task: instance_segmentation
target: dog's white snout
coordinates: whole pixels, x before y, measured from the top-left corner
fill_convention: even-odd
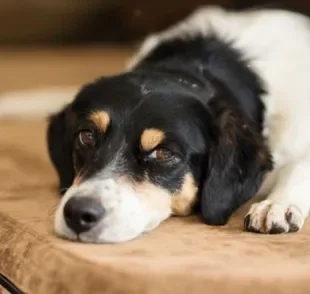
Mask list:
[[[106,210],[111,210],[115,207],[120,204],[120,201],[122,197],[120,196],[121,192],[121,188],[120,187],[115,180],[111,179],[103,181],[98,188],[100,195],[100,199],[102,204]]]
[[[125,183],[122,184],[113,179],[102,180],[97,179],[84,182],[78,186],[74,186],[69,189],[64,196],[56,212],[55,225],[55,230],[57,234],[71,239],[76,239],[77,231],[70,226],[66,220],[65,209],[66,205],[75,198],[85,201],[95,202],[103,208],[104,212],[104,216],[93,226],[88,230],[78,232],[79,236],[79,240],[86,242],[123,242],[134,238],[143,233],[149,222],[149,214],[144,204],[130,185]]]

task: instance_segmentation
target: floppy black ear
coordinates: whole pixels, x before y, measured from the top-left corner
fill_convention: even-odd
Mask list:
[[[263,138],[259,130],[239,113],[224,105],[219,102],[214,102],[213,109],[216,122],[216,128],[214,142],[210,152],[207,157],[208,162],[205,177],[201,186],[201,211],[204,222],[210,225],[225,225],[234,211],[251,198],[255,196],[267,172],[272,169],[272,161],[267,147],[265,146]]]
[[[50,117],[50,119],[47,131],[47,145],[50,159],[56,170],[59,178],[59,188],[62,195],[66,189],[70,187],[73,181],[74,177],[74,173],[72,151],[72,140],[70,124],[70,110],[69,106],[58,113]]]

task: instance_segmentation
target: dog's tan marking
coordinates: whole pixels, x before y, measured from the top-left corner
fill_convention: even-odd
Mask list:
[[[159,186],[155,185],[148,180],[147,179],[140,183],[133,182],[125,176],[121,176],[117,181],[122,186],[126,185],[129,189],[129,187],[133,189],[139,199],[144,203],[146,208],[150,213],[154,212],[158,215],[166,215],[167,217],[171,215],[171,195],[168,191],[163,188]]]
[[[75,177],[73,182],[72,185],[73,186],[78,186],[79,185],[81,181],[80,177],[76,176],[78,177]]]
[[[142,148],[146,151],[152,150],[153,149],[157,146],[164,140],[165,136],[164,132],[158,129],[152,128],[148,129],[145,129],[141,136],[141,140],[140,140]]]
[[[142,183],[135,185],[135,189],[139,198],[143,200],[143,202],[147,203],[149,207],[153,207],[151,208],[157,210],[163,211],[161,210],[166,210],[170,208],[171,197],[168,191],[147,181],[142,182]]]
[[[79,186],[77,185],[81,184],[82,180],[82,174],[80,171],[74,178],[72,185],[73,186]]]
[[[95,125],[98,130],[104,133],[107,129],[110,123],[110,117],[108,113],[104,111],[97,111],[90,114],[89,118]]]
[[[191,174],[186,174],[184,178],[183,184],[179,192],[175,193],[172,195],[171,204],[172,214],[174,215],[181,216],[185,216],[189,215],[192,211],[192,209],[197,200],[197,196],[198,188]]]

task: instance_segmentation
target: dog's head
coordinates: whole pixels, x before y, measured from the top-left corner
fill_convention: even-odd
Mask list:
[[[152,230],[171,215],[184,216],[189,215],[195,207],[199,207],[205,223],[213,225],[221,225],[226,223],[234,210],[255,194],[265,174],[271,167],[270,156],[262,138],[258,125],[239,108],[229,91],[211,79],[200,80],[194,76],[188,76],[184,72],[176,73],[138,70],[116,76],[103,78],[84,87],[73,102],[51,118],[48,130],[48,146],[51,159],[59,175],[61,191],[65,192],[56,213],[55,227],[57,234],[72,239],[77,239],[84,242],[120,242],[132,239],[145,232]]]

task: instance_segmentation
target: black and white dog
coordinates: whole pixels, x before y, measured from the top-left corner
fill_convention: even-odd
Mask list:
[[[123,242],[155,229],[160,223],[172,215],[186,216],[198,209],[205,223],[211,225],[224,225],[236,209],[257,194],[265,195],[267,199],[252,206],[244,220],[245,230],[270,234],[299,231],[302,227],[310,209],[310,76],[310,22],[308,18],[299,14],[281,10],[254,10],[243,12],[229,12],[218,7],[206,7],[198,10],[182,22],[161,33],[148,37],[131,61],[128,71],[115,76],[101,78],[83,87],[72,102],[61,111],[51,117],[47,135],[49,152],[60,179],[60,190],[65,192],[56,213],[55,230],[58,235],[83,242]]]

